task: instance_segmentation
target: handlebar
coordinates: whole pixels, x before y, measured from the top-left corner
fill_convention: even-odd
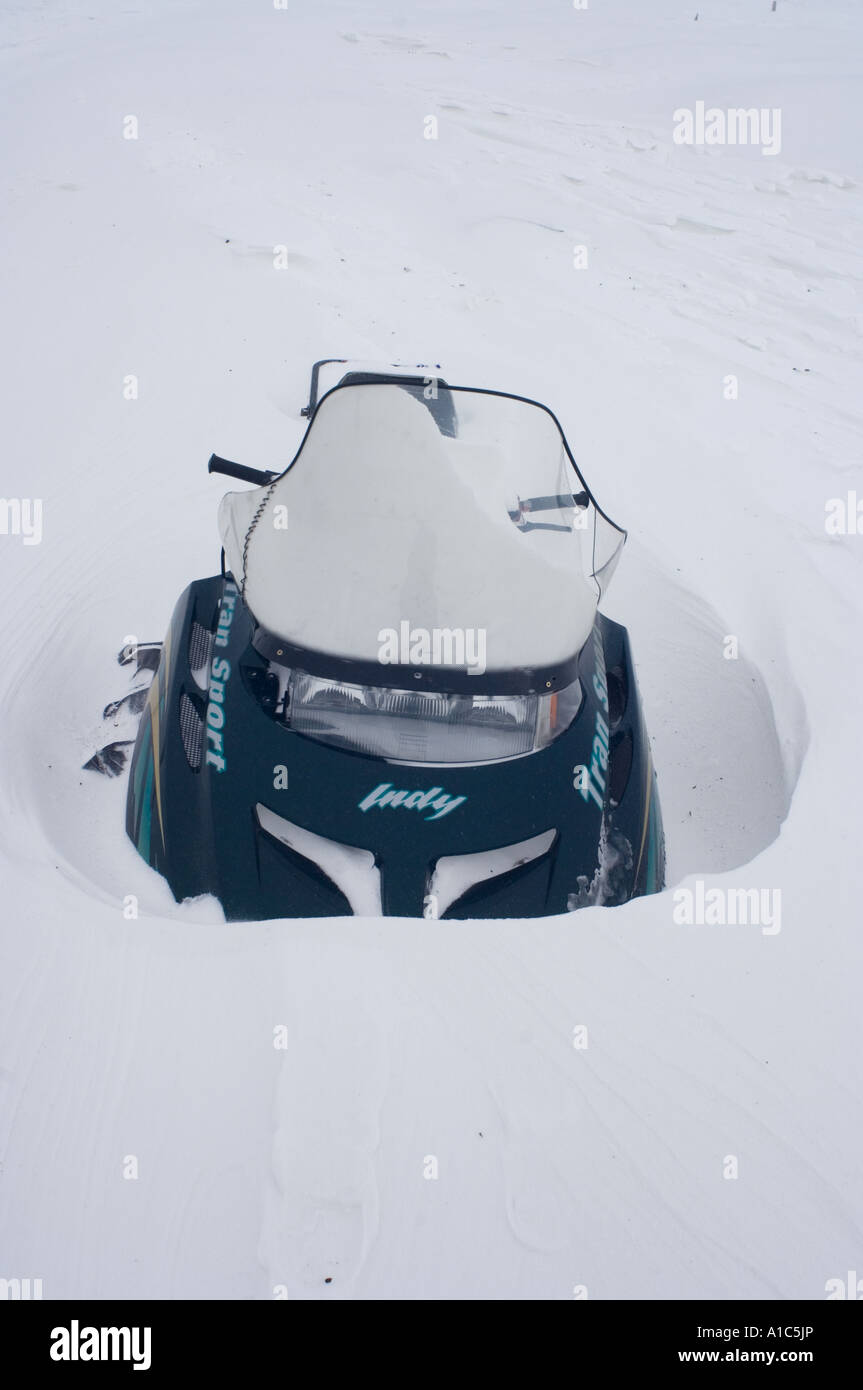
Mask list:
[[[260,486],[266,486],[279,475],[271,471],[254,469],[225,459],[212,453],[208,463],[208,473],[218,473]]]

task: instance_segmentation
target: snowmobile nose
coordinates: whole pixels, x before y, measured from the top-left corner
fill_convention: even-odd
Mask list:
[[[436,919],[445,915],[464,916],[479,909],[482,916],[494,916],[495,895],[505,891],[509,905],[515,892],[524,910],[538,916],[547,905],[550,874],[549,856],[559,836],[553,829],[524,841],[483,851],[429,858],[428,853],[391,851],[382,857],[370,851],[342,844],[287,820],[260,803],[255,809],[257,823],[262,834],[318,870],[345,899],[345,909],[357,916],[388,916]],[[282,892],[289,893],[291,860],[285,859]],[[280,891],[274,883],[271,891]]]

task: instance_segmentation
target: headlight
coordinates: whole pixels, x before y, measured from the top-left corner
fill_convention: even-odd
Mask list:
[[[286,678],[284,720],[292,730],[331,745],[397,762],[421,764],[475,764],[517,757],[545,748],[572,723],[582,703],[582,689],[577,680],[559,692],[541,695],[503,696],[437,693],[355,685],[331,680],[296,670],[281,673]]]

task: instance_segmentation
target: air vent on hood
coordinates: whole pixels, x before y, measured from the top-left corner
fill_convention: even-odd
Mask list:
[[[356,916],[382,916],[381,879],[373,854],[369,851],[336,842],[295,824],[278,815],[260,803],[255,807],[258,823],[264,831],[296,853],[314,863],[341,892],[347,900]]]
[[[609,723],[612,729],[616,728],[626,711],[629,696],[627,672],[624,666],[619,665],[607,670],[606,674],[608,695],[608,715]]]
[[[437,860],[428,885],[428,893],[432,897],[436,916],[443,916],[450,906],[471,889],[501,875],[510,873],[539,859],[549,851],[557,838],[557,830],[551,829],[527,840],[511,845],[489,850],[454,856],[445,856]]]
[[[633,733],[631,727],[618,732],[612,736],[609,755],[608,793],[611,804],[616,807],[622,802],[627,787],[632,766],[634,751]]]
[[[198,771],[201,765],[204,735],[204,722],[202,712],[191,697],[185,691],[180,695],[179,708],[179,718],[181,738],[188,763],[194,771]]]
[[[206,691],[208,687],[208,675],[214,637],[212,632],[195,620],[191,624],[189,639],[188,660],[191,673],[196,683],[202,691]]]

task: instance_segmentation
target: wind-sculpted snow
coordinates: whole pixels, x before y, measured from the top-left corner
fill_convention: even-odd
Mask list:
[[[42,540],[28,545],[11,509],[0,542],[2,593],[0,866],[3,882],[0,994],[0,1277],[42,1278],[45,1296],[275,1298],[817,1297],[863,1259],[860,1026],[850,985],[860,972],[859,766],[861,538],[850,493],[860,495],[861,148],[848,113],[859,82],[861,15],[851,1],[677,4],[430,6],[154,4],[139,13],[63,0],[3,14],[3,99],[17,135],[5,153],[3,499],[42,499]],[[187,581],[219,569],[218,486],[204,471],[210,450],[267,469],[293,456],[310,361],[333,353],[368,360],[443,361],[450,380],[520,392],[551,404],[600,503],[631,532],[605,608],[630,628],[667,826],[669,890],[651,899],[521,924],[349,919],[225,927],[212,900],[178,906],[123,834],[124,783],[80,771],[97,745],[133,736],[134,720],[100,723],[101,708],[130,688],[113,655],[129,636],[158,640]],[[781,151],[675,144],[673,113],[697,103],[783,110]],[[677,889],[781,894],[781,928],[677,914]],[[827,503],[846,526],[825,529]]]

